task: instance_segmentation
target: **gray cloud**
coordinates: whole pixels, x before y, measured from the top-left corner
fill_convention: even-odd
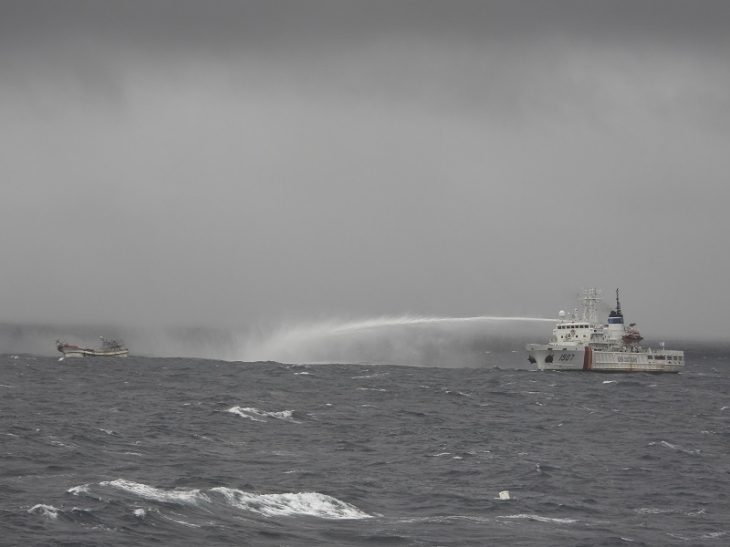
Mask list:
[[[0,152],[4,169],[0,207],[0,243],[4,260],[2,321],[90,321],[243,327],[280,318],[416,314],[456,316],[550,314],[570,305],[581,286],[623,287],[626,313],[658,334],[724,336],[728,317],[724,288],[728,150],[730,130],[729,7],[723,2],[32,2],[4,2],[0,10]]]

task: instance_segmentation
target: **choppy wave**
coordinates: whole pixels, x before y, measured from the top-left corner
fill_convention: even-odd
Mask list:
[[[267,417],[280,420],[290,421],[297,423],[293,418],[294,410],[287,410],[275,412],[269,412],[260,410],[256,408],[235,406],[226,411],[254,421],[260,421],[265,422]]]
[[[71,488],[68,492],[77,496],[86,496],[96,499],[114,499],[114,491],[130,496],[126,501],[134,515],[141,518],[147,514],[148,510],[133,506],[141,501],[196,507],[222,505],[239,510],[269,517],[285,517],[308,516],[326,519],[358,519],[369,518],[373,516],[348,503],[327,495],[315,492],[259,494],[228,487],[215,487],[207,489],[183,488],[165,489],[125,479],[116,479],[111,481],[103,481],[96,485],[83,485]],[[52,518],[57,518],[58,508],[44,505],[36,505],[31,512]],[[191,524],[185,520],[184,524]]]
[[[254,494],[234,489],[221,487],[212,489],[213,492],[222,494],[230,505],[245,510],[255,512],[268,517],[305,515],[329,519],[359,519],[373,517],[354,506],[327,495],[315,493]]]
[[[44,504],[37,504],[28,510],[29,513],[51,519],[57,519],[58,515],[59,509],[53,506]]]
[[[166,490],[127,480],[121,479],[110,481],[104,481],[98,484],[103,487],[108,486],[127,492],[144,499],[161,502],[168,502],[184,504],[196,504],[202,501],[210,502],[206,495],[199,490],[191,489]]]
[[[700,454],[700,450],[687,449],[683,447],[670,443],[666,441],[661,441],[657,443],[655,442],[650,442],[648,446],[653,446],[658,445],[675,451],[682,452],[687,454],[696,455]]]
[[[54,358],[0,358],[2,381],[15,389],[2,388],[2,479],[0,483],[0,544],[17,545],[177,545],[181,547],[245,545],[301,546],[412,545],[455,547],[484,544],[535,546],[653,544],[669,547],[721,545],[728,537],[727,411],[728,371],[688,354],[688,375],[619,374],[610,377],[583,373],[546,374],[515,367],[457,368],[341,365],[307,366],[270,363],[224,363],[201,359],[132,358],[102,362],[59,362]]]
[[[531,520],[539,522],[561,524],[573,524],[577,522],[575,519],[565,518],[555,518],[545,517],[533,514],[519,514],[515,515],[511,515],[499,516],[496,518],[509,519],[524,519]]]

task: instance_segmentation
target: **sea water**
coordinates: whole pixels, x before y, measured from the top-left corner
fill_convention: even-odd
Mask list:
[[[132,355],[126,359],[65,359],[49,354],[0,354],[0,539],[2,546],[51,545],[107,546],[199,545],[326,546],[363,545],[443,546],[521,545],[526,546],[605,545],[720,546],[730,543],[730,346],[714,344],[687,344],[687,369],[676,375],[567,373],[531,371],[521,342],[502,338],[471,345],[467,366],[458,359],[467,353],[439,353],[427,366],[371,363],[313,364],[293,358],[284,363]],[[370,338],[351,345],[366,354]]]

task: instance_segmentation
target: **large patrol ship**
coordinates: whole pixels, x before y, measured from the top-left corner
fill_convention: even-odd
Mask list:
[[[546,344],[529,344],[525,347],[529,353],[528,360],[540,370],[578,370],[598,372],[663,372],[678,373],[684,366],[684,352],[680,350],[666,350],[662,342],[660,351],[640,346],[642,338],[634,322],[625,326],[619,299],[619,291],[616,289],[616,308],[610,312],[606,325],[598,320],[597,302],[603,299],[602,291],[594,288],[583,289],[579,298],[583,303],[583,313],[579,316],[577,310],[569,315],[561,310],[550,341]]]

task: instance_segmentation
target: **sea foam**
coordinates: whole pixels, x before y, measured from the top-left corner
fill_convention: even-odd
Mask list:
[[[163,489],[124,479],[99,482],[99,487],[109,487],[148,501],[192,506],[219,503],[238,509],[270,517],[310,516],[327,519],[360,519],[373,517],[367,513],[350,504],[330,496],[315,492],[264,494],[257,494],[226,487],[217,487],[206,490],[185,488]],[[55,518],[56,509],[49,506],[38,505],[30,511]],[[76,494],[89,494],[88,485],[68,490]],[[137,508],[134,512],[135,516],[142,517],[147,513]]]
[[[292,410],[287,410],[276,412],[267,412],[255,408],[247,407],[243,408],[239,406],[234,406],[226,411],[254,421],[266,422],[266,418],[271,418],[299,423],[293,420],[292,418],[294,411]]]
[[[286,516],[311,516],[329,519],[356,519],[371,518],[371,516],[352,505],[330,496],[314,492],[302,493],[260,494],[253,494],[239,490],[221,487],[210,490],[222,495],[231,506],[260,514],[267,517]]]

